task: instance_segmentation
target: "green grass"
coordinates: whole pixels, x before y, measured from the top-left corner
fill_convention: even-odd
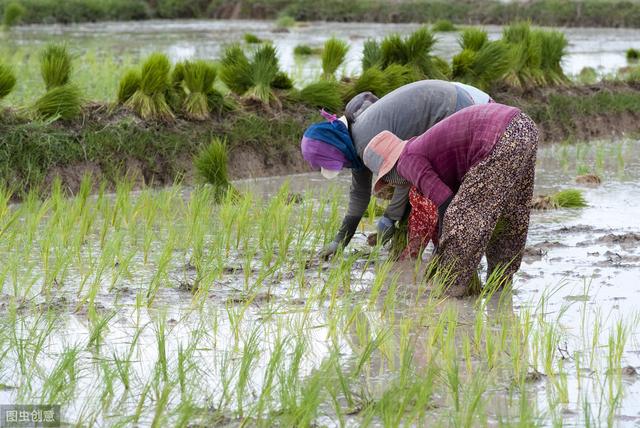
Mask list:
[[[284,14],[278,17],[275,23],[276,27],[279,29],[289,29],[295,26],[296,24],[296,20],[292,17],[288,15]]]
[[[626,52],[626,59],[631,62],[640,60],[640,50],[633,48],[628,48]]]
[[[328,79],[335,79],[335,74],[340,66],[344,63],[349,47],[345,41],[334,38],[331,38],[325,41],[321,56],[322,64],[323,78]]]

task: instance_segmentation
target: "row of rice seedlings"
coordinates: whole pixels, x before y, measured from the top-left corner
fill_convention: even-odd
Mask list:
[[[391,335],[375,326],[367,327],[365,323],[356,324],[356,333],[362,346],[355,354],[353,371],[341,368],[339,378],[347,378],[345,382],[335,382],[336,363],[320,365],[310,383],[303,381],[299,392],[283,391],[287,405],[269,404],[269,391],[273,392],[272,396],[279,396],[268,376],[259,374],[261,365],[257,364],[258,356],[244,357],[240,346],[237,352],[248,360],[239,359],[237,373],[244,372],[227,392],[233,395],[228,400],[229,414],[241,414],[259,418],[294,421],[314,419],[319,407],[333,396],[340,402],[343,394],[356,406],[364,406],[363,414],[370,418],[380,418],[387,421],[403,420],[403,416],[414,421],[421,421],[425,417],[432,417],[433,410],[429,398],[417,402],[422,404],[410,407],[422,393],[426,397],[447,397],[447,408],[452,409],[441,416],[441,420],[465,424],[481,423],[486,417],[486,411],[477,401],[481,391],[489,391],[497,380],[482,376],[488,369],[490,374],[502,371],[517,373],[516,377],[522,378],[522,367],[528,366],[526,360],[518,359],[518,369],[512,368],[515,355],[526,356],[525,342],[509,342],[506,338],[515,327],[509,328],[507,322],[519,322],[517,317],[478,316],[476,323],[474,340],[467,343],[476,343],[475,348],[467,345],[465,361],[456,362],[457,342],[461,328],[455,311],[450,310],[440,315],[433,309],[438,307],[436,299],[425,305],[421,299],[416,299],[412,310],[420,309],[421,315],[415,318],[410,311],[405,315],[398,311],[400,303],[398,292],[392,291],[385,296],[381,304],[379,325],[394,325],[401,323],[402,363],[398,369],[393,368],[392,372],[398,374],[399,389],[383,388],[380,395],[370,387],[379,367],[393,365]],[[183,206],[178,203],[174,192],[163,191],[157,198],[145,198],[137,207],[124,190],[128,189],[124,185],[114,201],[106,203],[100,209],[108,223],[95,222],[95,227],[117,228],[121,231],[127,230],[125,222],[149,216],[150,230],[162,223],[176,224],[176,220],[188,215]],[[328,329],[331,341],[339,341],[349,329],[341,323],[354,319],[364,320],[357,315],[362,310],[348,304],[350,298],[358,295],[348,290],[352,283],[351,273],[357,256],[340,262],[335,274],[331,273],[321,293],[310,293],[310,301],[305,307],[306,312],[321,302],[327,302],[329,309],[329,324],[334,326]],[[153,377],[138,378],[141,383],[140,387],[149,391],[135,396],[136,401],[142,403],[151,390],[156,392],[164,404],[168,393],[167,381],[174,384],[171,377],[182,372],[184,386],[185,367],[191,366],[188,353],[182,353],[182,371],[170,369],[176,361],[169,359],[166,345],[161,345],[165,334],[157,335],[158,358]],[[412,325],[419,329],[425,323],[435,323],[426,351],[419,353],[431,356],[428,373],[416,368],[417,376],[408,375],[413,372],[411,355],[417,355],[415,343],[407,344]],[[544,327],[533,339],[541,350],[540,357],[548,374],[556,371],[554,361],[558,355],[551,350],[557,349],[561,336]],[[250,303],[245,302],[237,310],[229,303],[229,321],[233,320],[235,335],[238,343],[251,343],[252,332],[248,337],[243,331]],[[286,191],[277,196],[278,202],[269,204],[266,212],[261,209],[255,211],[247,210],[249,220],[245,224],[260,221],[265,214],[276,215],[283,209],[282,201]],[[152,412],[152,417],[159,421],[172,420],[169,412],[160,409],[159,405],[153,404],[149,407],[142,405],[139,412]],[[245,235],[255,233],[256,229],[243,226],[239,230],[246,230],[237,236],[231,236],[233,241],[245,242],[255,248],[259,247],[259,241],[247,241]],[[102,343],[100,350],[104,347],[105,341],[95,338],[106,329],[101,317],[95,319],[91,343]],[[57,196],[46,206],[57,211],[72,212],[62,199]],[[253,398],[252,387],[257,378],[267,380],[264,388],[258,387],[258,397],[263,397],[260,404]],[[62,384],[51,381],[48,394],[68,395]],[[362,401],[355,398],[355,391],[351,386],[336,388],[336,385],[365,385],[364,390],[357,394],[370,398]],[[204,206],[201,201],[190,215],[203,220]],[[465,371],[473,378],[478,377],[478,382],[465,387],[463,375]],[[565,368],[561,366],[554,382],[562,388]],[[285,372],[288,366],[275,358],[268,363],[272,367],[282,367]],[[278,236],[261,228],[264,240],[269,239],[278,240]],[[337,415],[345,416],[349,409],[333,405]],[[64,223],[60,215],[54,222],[48,221],[51,226],[60,227]],[[322,236],[322,226],[314,226],[314,234]],[[542,326],[557,324],[556,319],[550,323],[540,318]],[[271,408],[275,409],[269,416],[259,415]],[[345,359],[338,359],[338,367],[345,367]],[[251,293],[255,295],[259,290],[250,284]],[[498,322],[495,328],[487,324],[493,319]],[[131,375],[123,375],[127,382],[131,382]],[[83,203],[82,199],[75,200],[79,208]],[[289,217],[284,222],[298,224]],[[409,320],[420,319],[420,323],[412,324]],[[476,358],[482,363],[477,366],[473,365]],[[275,250],[278,246],[262,243]],[[306,213],[299,221],[308,221]],[[285,345],[273,345],[275,351]],[[140,388],[133,388],[134,394],[139,394]],[[540,308],[541,315],[550,311]],[[114,361],[113,372],[119,373]],[[229,200],[230,214],[234,204]],[[305,392],[311,393],[310,398],[303,396]],[[483,314],[487,309],[480,309],[478,313]],[[285,340],[287,334],[277,336]],[[336,361],[336,354],[328,360]],[[521,326],[522,331],[526,333],[526,326]],[[60,363],[61,368],[70,366]],[[513,347],[521,347],[516,352]],[[104,243],[108,246],[109,237]],[[140,301],[145,304],[144,296]],[[99,384],[108,385],[108,381]]]

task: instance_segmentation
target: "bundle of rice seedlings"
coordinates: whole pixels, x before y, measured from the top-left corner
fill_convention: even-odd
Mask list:
[[[435,22],[432,27],[432,31],[437,32],[450,32],[457,31],[457,29],[453,23],[449,20],[445,19],[442,19]]]
[[[24,6],[16,1],[12,1],[5,6],[4,10],[3,23],[5,28],[9,28],[19,23],[22,17],[26,14],[26,10]]]
[[[574,189],[568,189],[549,196],[540,195],[534,198],[531,205],[533,209],[540,210],[545,210],[563,208],[581,208],[587,206],[586,201],[581,191]]]
[[[348,87],[344,94],[345,101],[352,98],[359,93],[364,92],[371,92],[378,97],[380,97],[389,92],[388,85],[384,71],[377,67],[370,67],[363,71],[361,75],[355,79]]]
[[[557,207],[562,208],[581,208],[587,206],[586,201],[581,191],[576,189],[567,189],[552,195],[552,200]]]
[[[117,98],[118,99],[118,103],[123,104],[130,99],[133,94],[140,88],[141,78],[139,70],[128,70],[122,78],[119,83]]]
[[[276,28],[280,30],[287,30],[295,26],[296,22],[294,18],[288,15],[280,15],[276,21]]]
[[[81,113],[82,100],[81,93],[78,87],[72,84],[65,84],[67,85],[57,86],[49,90],[39,99],[35,103],[34,108],[41,117],[48,119],[59,118],[65,120],[70,120],[77,116]]]
[[[383,40],[380,47],[381,51],[381,62],[383,70],[392,64],[408,65],[413,67],[425,77],[432,78],[447,78],[434,63],[431,53],[436,41],[435,37],[428,29],[423,27],[405,38],[403,38],[396,34],[388,36]]]
[[[214,138],[211,143],[200,152],[194,159],[194,165],[198,175],[202,181],[214,187],[216,199],[220,200],[230,191],[234,191],[229,179],[227,170],[228,158],[228,154],[226,142],[218,138]]]
[[[276,74],[271,84],[272,87],[276,89],[287,90],[293,88],[293,81],[287,73],[280,71],[276,73]]]
[[[280,74],[276,49],[270,44],[265,44],[256,51],[250,61],[240,47],[236,45],[227,48],[221,62],[222,66],[220,72],[221,79],[230,90],[239,95],[255,99],[267,105],[273,100],[278,100],[272,90],[274,82],[282,86],[283,78]]]
[[[640,50],[633,48],[629,48],[626,52],[626,59],[630,62],[634,62],[639,60],[640,58]]]
[[[560,85],[565,83],[569,80],[564,73],[561,64],[562,61],[567,52],[566,51],[568,44],[564,33],[557,31],[538,30],[536,32],[541,40],[541,47],[542,53],[541,68],[544,75],[546,85]]]
[[[126,105],[146,120],[155,120],[170,121],[174,119],[174,115],[170,107],[167,102],[166,96],[170,88],[169,75],[171,68],[170,63],[166,55],[159,53],[153,53],[144,63],[141,71],[140,80],[140,86],[126,102]]]
[[[330,80],[320,80],[320,81],[309,84],[299,91],[296,98],[302,103],[311,107],[322,108],[332,112],[337,112],[342,110],[344,106],[341,96],[341,88],[338,82]]]
[[[246,43],[251,44],[257,44],[264,43],[262,42],[264,41],[254,34],[250,33],[245,33],[243,37]]]
[[[505,77],[505,81],[512,86],[519,87],[531,87],[545,84],[545,78],[542,69],[543,54],[542,49],[542,38],[539,31],[531,31],[530,24],[526,22],[511,24],[503,30],[503,40],[508,44],[511,54],[511,66],[509,71]]]
[[[183,110],[186,116],[192,119],[199,120],[204,120],[208,118],[210,113],[208,95],[210,91],[214,91],[213,87],[216,77],[216,70],[213,65],[205,61],[193,61],[195,62],[186,61],[183,65],[183,86],[185,94],[183,105]]]
[[[459,41],[460,46],[463,50],[468,49],[472,51],[476,52],[482,48],[485,44],[489,42],[488,36],[488,32],[478,28],[472,27],[464,30],[460,36]]]
[[[11,92],[15,86],[16,82],[15,76],[10,68],[0,63],[0,100],[7,96]]]
[[[364,44],[363,50],[362,67],[363,70],[366,70],[371,67],[382,67],[382,54],[380,44],[376,40],[372,39],[367,39]]]
[[[379,97],[383,96],[396,89],[407,84],[420,80],[421,78],[420,74],[413,68],[409,66],[397,64],[392,64],[383,70],[383,77],[386,81],[386,87],[383,87],[384,91]]]
[[[509,48],[503,42],[486,42],[477,52],[470,49],[465,49],[452,59],[452,79],[473,85],[481,89],[488,90],[497,82],[502,80],[502,79],[509,69],[511,64]]]
[[[257,99],[266,104],[276,98],[272,90],[272,85],[278,75],[279,69],[277,54],[275,48],[271,45],[266,45],[255,52],[251,65],[252,67],[252,85],[244,96]]]
[[[311,55],[315,52],[314,51],[311,47],[307,45],[299,44],[294,47],[294,51],[293,52],[295,56],[307,56]]]
[[[40,57],[40,70],[47,90],[59,86],[66,85],[69,81],[72,68],[71,57],[65,45],[50,44],[46,46]]]
[[[322,59],[323,79],[334,79],[336,72],[345,59],[349,48],[346,42],[332,37],[325,42],[321,57]]]

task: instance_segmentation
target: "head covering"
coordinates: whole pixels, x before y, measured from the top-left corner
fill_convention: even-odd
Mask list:
[[[349,124],[354,123],[358,116],[379,99],[379,98],[369,91],[360,93],[351,99],[348,103],[345,108],[345,115]]]
[[[323,116],[329,121],[314,124],[308,127],[304,134],[301,142],[301,146],[303,157],[314,167],[312,162],[316,162],[319,158],[315,155],[321,152],[323,164],[318,163],[316,164],[328,169],[335,168],[340,162],[342,165],[339,169],[346,166],[357,170],[361,169],[363,165],[357,153],[346,125],[334,115],[322,111]],[[337,152],[321,149],[319,145],[324,143],[336,149],[340,152],[342,156],[337,156]],[[316,153],[310,157],[311,152]],[[327,157],[332,159],[330,162]]]
[[[301,149],[303,157],[314,169],[324,168],[328,170],[340,170],[349,162],[343,153],[337,148],[322,141],[305,137],[303,137],[301,143]]]
[[[384,188],[390,185],[381,179],[393,169],[408,141],[402,140],[392,133],[388,131],[382,131],[373,138],[364,150],[363,157],[364,164],[374,173],[377,175],[374,185],[374,193],[384,193]]]

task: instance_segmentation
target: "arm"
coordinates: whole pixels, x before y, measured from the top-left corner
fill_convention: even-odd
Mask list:
[[[405,185],[403,186],[395,186],[394,192],[391,200],[384,214],[388,218],[395,222],[401,219],[406,209],[407,204],[409,200],[409,195],[410,185]]]
[[[339,243],[344,246],[348,245],[353,236],[362,217],[368,206],[371,195],[372,172],[365,167],[358,171],[352,171],[352,182],[350,191],[350,195],[347,212],[344,218],[340,229],[333,241]]]
[[[433,169],[428,159],[423,156],[413,154],[406,157],[402,160],[402,173],[405,178],[416,187],[419,192],[434,203],[438,207],[442,205],[453,193],[449,187],[442,181],[437,173]]]

